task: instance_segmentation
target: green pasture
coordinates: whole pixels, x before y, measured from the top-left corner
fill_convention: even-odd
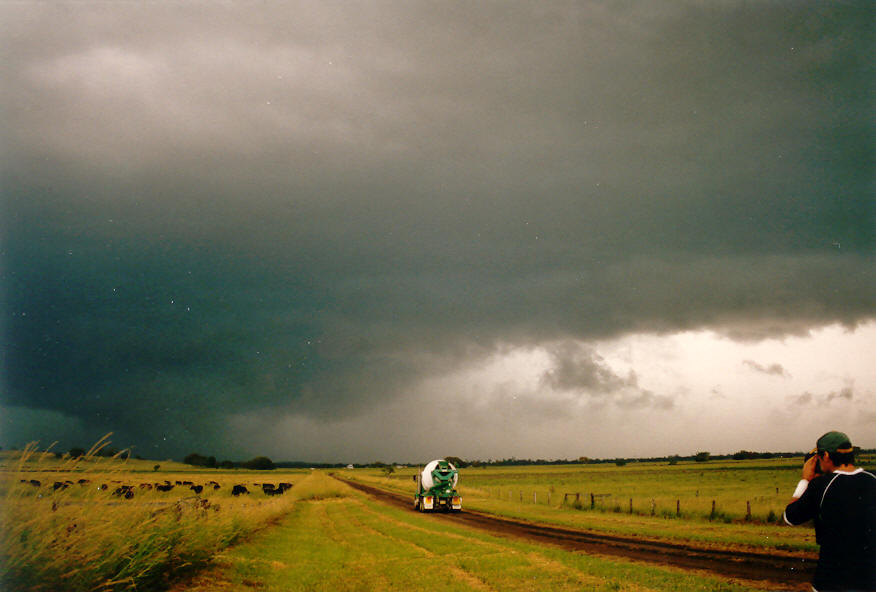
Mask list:
[[[801,459],[784,459],[666,463],[589,464],[506,467],[473,467],[460,470],[459,487],[465,508],[541,522],[651,537],[683,539],[726,546],[738,545],[793,550],[813,550],[817,548],[811,528],[792,528],[783,524],[782,514],[800,477]],[[355,469],[338,472],[339,476],[367,481],[392,490],[414,494],[416,468],[398,468],[390,476],[378,470]]]
[[[299,470],[254,471],[196,468],[174,462],[105,457],[59,458],[31,447],[22,452],[2,452],[0,461],[0,587],[11,590],[121,590],[158,588],[205,567],[194,590],[234,590],[250,586],[281,590],[369,590],[438,584],[449,590],[509,589],[678,590],[742,590],[746,588],[686,572],[593,557],[502,539],[417,512],[380,505],[321,471]],[[780,516],[799,478],[801,459],[663,463],[591,464],[461,468],[459,486],[465,508],[530,521],[647,538],[689,541],[698,545],[735,549],[768,549],[774,553],[811,554],[816,548],[811,527],[787,527]],[[414,496],[416,467],[396,467],[394,471],[379,469],[336,470],[338,477],[358,480]],[[222,484],[197,496],[185,485],[163,493],[148,486],[164,480]],[[266,496],[259,483],[293,482],[294,487],[283,496]],[[111,495],[123,483],[137,491],[131,500]],[[252,495],[232,497],[231,486],[242,483],[250,487]],[[68,488],[53,489],[56,481],[72,483]]]
[[[585,555],[495,536],[460,525],[451,524],[437,516],[402,510],[369,500],[366,496],[351,490],[340,497],[298,503],[277,527],[264,531],[247,542],[225,551],[217,559],[218,567],[200,574],[192,581],[182,583],[177,591],[212,592],[219,590],[258,589],[268,591],[359,591],[404,589],[460,591],[497,590],[691,591],[741,591],[754,589],[735,583],[674,569]]]

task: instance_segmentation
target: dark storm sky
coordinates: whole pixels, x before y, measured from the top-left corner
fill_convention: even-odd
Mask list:
[[[730,2],[364,3],[3,3],[2,11],[2,373],[0,444],[60,440],[62,446],[91,443],[107,431],[145,455],[182,455],[193,450],[234,457],[263,452],[279,458],[298,458],[299,449],[251,444],[254,435],[229,420],[253,414],[293,417],[302,425],[344,421],[408,395],[421,383],[502,351],[705,328],[741,341],[793,334],[834,323],[852,327],[876,318],[874,182],[874,12],[872,2]],[[611,374],[596,358],[557,355],[546,386],[609,391],[633,385],[636,377]],[[380,425],[350,446],[367,458]],[[314,456],[353,453],[334,444]],[[666,406],[669,395],[656,395],[645,403]]]

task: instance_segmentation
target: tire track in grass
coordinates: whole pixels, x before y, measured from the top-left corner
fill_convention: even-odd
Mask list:
[[[380,525],[394,524],[405,532],[417,531],[435,537],[436,532],[445,538],[453,540],[456,544],[466,549],[466,553],[453,553],[459,569],[466,573],[471,573],[467,565],[487,562],[491,554],[503,559],[510,555],[526,561],[520,567],[522,571],[530,572],[534,570],[551,575],[549,579],[539,578],[541,582],[550,582],[558,586],[564,584],[569,585],[574,589],[598,589],[606,584],[605,579],[584,572],[572,566],[566,565],[533,551],[522,553],[510,548],[498,538],[467,526],[452,526],[455,530],[469,531],[471,535],[448,531],[448,525],[432,516],[423,514],[412,514],[410,522],[387,514],[389,508],[367,504],[361,507]],[[482,548],[484,553],[477,554],[477,558],[473,559],[469,557],[473,543]],[[420,521],[429,520],[430,528],[413,524],[413,517]],[[636,587],[628,589],[646,592],[647,588]],[[484,580],[471,572],[472,577],[484,582]],[[382,512],[375,509],[379,507],[386,510]]]
[[[323,530],[332,541],[334,544],[346,547],[350,546],[351,543],[339,533],[335,522],[328,514],[328,505],[323,503],[324,504],[312,504],[318,513],[318,519]]]
[[[606,582],[604,578],[599,578],[590,574],[587,574],[580,570],[549,558],[537,552],[533,551],[526,554],[527,559],[533,566],[537,566],[549,573],[555,574],[556,578],[560,578],[569,572],[574,573],[582,584],[587,584],[595,588],[599,586],[605,586]],[[649,588],[644,588],[637,586],[632,587],[628,585],[624,585],[623,590],[626,592],[654,592]]]
[[[480,592],[498,592],[475,577],[461,570],[455,562],[448,562],[446,556],[433,552],[429,549],[379,528],[375,528],[362,514],[367,514],[366,499],[355,493],[356,498],[348,498],[341,504],[328,508],[332,524],[344,526],[338,534],[352,547],[363,551],[345,563],[345,568],[354,572],[367,572],[371,579],[370,589],[377,590],[416,586],[422,579],[449,580],[442,588],[448,590],[474,590]],[[379,518],[375,521],[380,524]]]
[[[464,581],[471,589],[486,592],[499,592],[481,579],[462,568],[456,561],[449,563],[444,558],[449,556],[438,554],[428,548],[414,541],[398,537],[365,523],[354,515],[352,518],[363,530],[367,530],[375,535],[385,537],[398,545],[415,549],[422,553],[423,557],[433,561],[440,560],[443,568],[448,570],[456,577]],[[377,524],[390,522],[407,527],[409,526],[388,516],[375,511],[360,500],[356,500],[357,508],[377,518]],[[418,529],[435,537],[435,533],[426,529],[418,528]]]
[[[393,512],[407,512],[405,518],[427,521],[432,528],[415,525],[410,522],[378,511],[377,507],[388,508],[385,504],[378,506],[371,504],[362,507],[376,519],[384,523],[392,522],[408,530],[414,530],[433,535],[438,529],[444,537],[456,539],[461,544],[470,546],[473,542],[492,550],[483,554],[477,559],[459,556],[460,568],[465,569],[465,564],[487,563],[487,555],[492,554],[498,556],[516,555],[518,552],[508,547],[502,539],[481,529],[464,524],[448,525],[446,520],[442,520],[444,515],[421,513],[410,514],[408,508],[403,508],[401,503]],[[575,590],[583,589],[594,590],[610,589],[628,592],[655,592],[652,588],[633,583],[611,580],[585,572],[580,568],[549,558],[541,552],[529,551],[521,554],[527,561],[529,567],[552,575],[548,581],[554,582],[556,586],[566,585]],[[473,540],[472,536],[448,531],[448,527],[470,532],[479,538]]]

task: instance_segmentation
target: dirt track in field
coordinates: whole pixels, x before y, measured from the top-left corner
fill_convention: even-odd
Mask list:
[[[810,584],[817,557],[808,553],[791,554],[733,551],[704,548],[688,544],[640,539],[524,522],[471,511],[465,510],[459,513],[435,514],[447,520],[469,525],[501,535],[526,539],[534,542],[558,546],[569,550],[607,556],[617,556],[629,559],[692,570],[699,570],[723,577],[743,580],[773,590],[810,590]],[[382,502],[413,510],[410,497],[353,481],[342,481]]]

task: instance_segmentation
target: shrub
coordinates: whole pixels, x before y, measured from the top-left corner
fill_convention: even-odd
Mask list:
[[[268,458],[263,456],[259,456],[245,462],[240,465],[245,468],[255,470],[273,470],[275,467],[272,461]]]

